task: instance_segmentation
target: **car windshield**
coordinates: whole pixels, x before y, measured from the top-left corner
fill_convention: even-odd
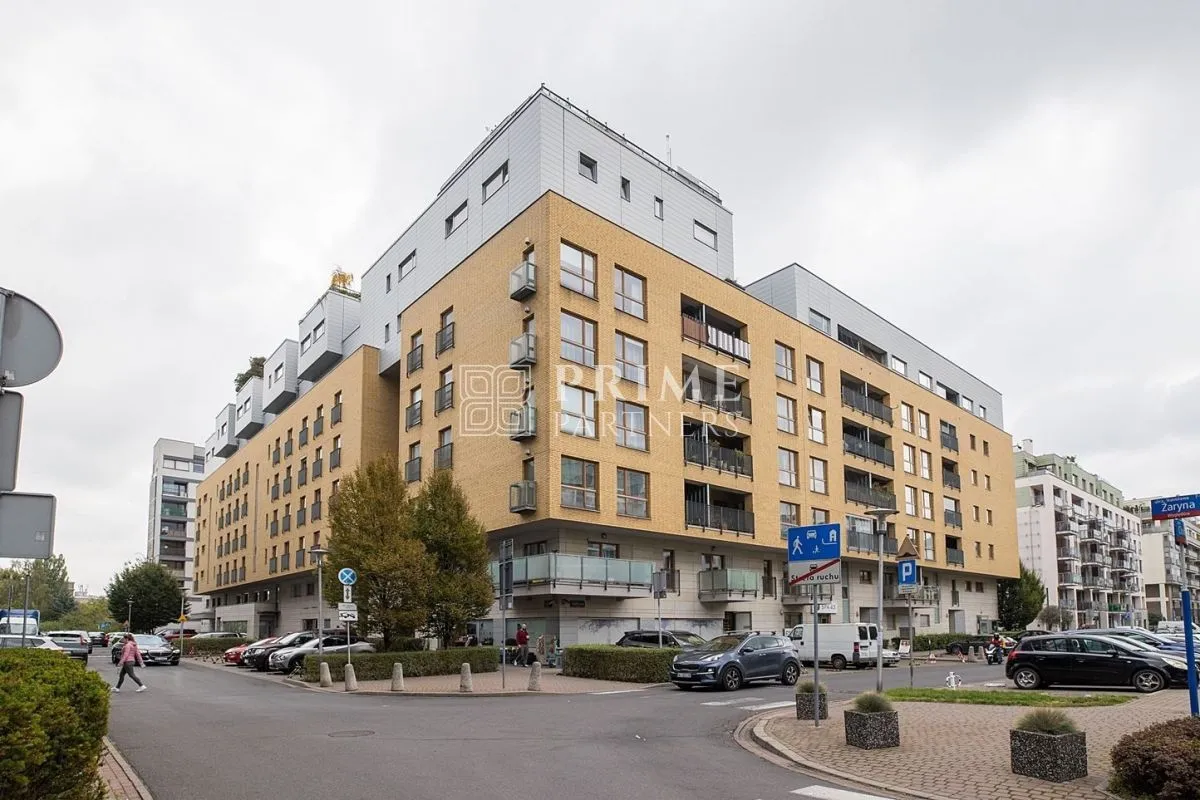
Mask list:
[[[304,631],[288,634],[278,639],[275,643],[285,647],[290,646],[296,646],[302,643],[301,639],[308,636],[310,632]]]
[[[135,634],[134,638],[139,648],[151,648],[167,646],[167,643],[162,637],[154,635],[147,635]]]
[[[45,635],[54,640],[62,639],[78,641],[83,634],[79,632],[61,631],[56,632],[49,632]]]
[[[719,636],[701,645],[696,650],[706,652],[723,652],[731,649],[737,646],[743,638],[739,636]]]
[[[707,641],[694,633],[682,632],[676,632],[675,636],[680,643],[685,645],[697,647],[704,645]]]

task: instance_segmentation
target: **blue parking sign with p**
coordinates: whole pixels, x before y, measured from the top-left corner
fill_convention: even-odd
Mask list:
[[[915,587],[919,585],[919,574],[916,559],[902,559],[897,562],[897,584],[901,587]]]
[[[787,532],[788,546],[788,561],[793,562],[836,559],[840,558],[840,523],[789,527]]]

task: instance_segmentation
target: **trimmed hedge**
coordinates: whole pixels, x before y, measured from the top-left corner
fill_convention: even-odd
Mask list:
[[[1113,771],[1109,788],[1121,795],[1132,797],[1153,797],[1159,800],[1191,800],[1196,797],[1200,783],[1200,718],[1184,717],[1153,725],[1125,736],[1112,748],[1111,755]]]
[[[913,652],[925,652],[929,651],[944,652],[949,645],[954,642],[972,638],[966,634],[958,633],[937,633],[917,635],[913,643]]]
[[[77,660],[64,658],[61,653],[29,648],[0,650],[0,796],[6,800],[103,800],[106,790],[98,772],[103,738],[108,730],[109,688],[97,673],[90,672]]]
[[[494,647],[474,647],[427,651],[407,651],[384,653],[371,653],[351,654],[357,680],[386,680],[391,678],[394,663],[403,663],[405,678],[439,675],[459,674],[462,663],[469,663],[472,673],[495,672],[499,667],[499,649]],[[324,661],[329,664],[332,680],[343,681],[346,658],[345,653],[321,657],[305,657],[302,679],[308,682],[319,681],[319,662]]]
[[[566,647],[563,653],[562,675],[602,680],[642,683],[662,683],[670,681],[668,670],[673,658],[682,651],[676,648],[649,648],[621,647],[610,645],[577,645]]]
[[[221,655],[229,649],[249,642],[247,641],[233,639],[211,638],[199,639],[190,638],[182,640],[182,655],[186,657],[199,657],[215,655]],[[179,646],[180,642],[174,642],[175,646]]]

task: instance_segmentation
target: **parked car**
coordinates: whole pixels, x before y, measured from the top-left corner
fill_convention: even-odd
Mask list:
[[[725,634],[675,656],[669,669],[669,679],[681,688],[696,686],[719,686],[726,690],[735,690],[749,682],[761,680],[778,680],[785,685],[794,685],[800,673],[800,664],[789,638],[768,633],[746,632]]]
[[[883,662],[885,667],[898,666],[900,659],[900,655],[899,651],[888,648],[883,649]]]
[[[0,634],[0,648],[13,648],[28,647],[58,651],[66,655],[66,651],[56,643],[44,635],[27,635],[23,638],[20,634]]]
[[[270,670],[288,673],[302,665],[306,656],[318,654],[318,639],[315,637],[298,646],[279,649],[271,653],[268,660]],[[362,653],[372,653],[376,651],[375,647],[368,642],[355,640],[347,647],[346,636],[325,636],[322,643],[325,654],[346,653],[348,648],[351,654]]]
[[[169,642],[174,642],[180,638],[180,630],[178,626],[168,626],[158,629],[155,635],[157,635]],[[191,638],[198,635],[198,630],[184,626],[182,634],[182,638]]]
[[[64,649],[70,657],[80,659],[86,664],[92,649],[90,640],[84,631],[56,631],[43,634]]]
[[[1148,693],[1170,686],[1187,685],[1187,663],[1175,654],[1148,648],[1141,644],[1116,637],[1071,632],[1027,638],[1021,641],[1006,659],[1005,674],[1020,689],[1033,689],[1058,684],[1077,686],[1131,686],[1139,692]]]
[[[692,632],[675,630],[635,630],[626,632],[615,644],[616,646],[631,647],[656,648],[660,646],[660,632],[661,634],[661,646],[688,650],[702,645],[707,641],[702,637]]]
[[[224,651],[223,657],[224,663],[240,666],[243,664],[243,657],[245,652],[251,648],[264,646],[274,642],[277,637],[268,637],[252,643],[241,643]]]
[[[93,647],[108,647],[108,636],[105,632],[99,631],[88,632],[89,640]]]
[[[312,639],[317,635],[315,631],[305,630],[286,634],[269,643],[263,644],[258,643],[245,651],[242,656],[242,665],[253,668],[259,671],[266,671],[269,667],[269,655],[277,650],[302,644]]]
[[[1186,652],[1186,643],[1182,641],[1177,641],[1165,636],[1152,633],[1144,629],[1129,627],[1091,629],[1071,631],[1067,633],[1106,636],[1134,640],[1156,649],[1176,652],[1183,656]]]
[[[172,646],[165,638],[156,635],[142,634],[134,634],[134,638],[146,665],[159,664],[177,666],[180,661],[180,651]],[[114,642],[110,650],[111,659],[113,664],[118,664],[124,643],[123,636],[114,637]]]
[[[238,632],[226,631],[214,631],[195,634],[193,639],[225,639],[246,641],[248,638],[246,634]]]

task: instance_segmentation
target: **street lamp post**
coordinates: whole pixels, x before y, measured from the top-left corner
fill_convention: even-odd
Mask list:
[[[884,577],[884,553],[887,530],[887,518],[896,514],[897,510],[893,508],[874,508],[865,512],[875,519],[875,533],[878,541],[877,608],[877,628],[878,634],[876,676],[877,681],[876,692],[883,693],[883,639],[884,627],[883,623]]]
[[[127,618],[127,632],[132,632],[132,613],[133,599],[134,598],[130,597],[127,602],[128,607]]]
[[[317,569],[317,592],[318,600],[317,615],[317,626],[318,654],[319,658],[323,656],[323,584],[323,560],[328,550],[315,544],[309,551],[310,557],[316,561]]]

